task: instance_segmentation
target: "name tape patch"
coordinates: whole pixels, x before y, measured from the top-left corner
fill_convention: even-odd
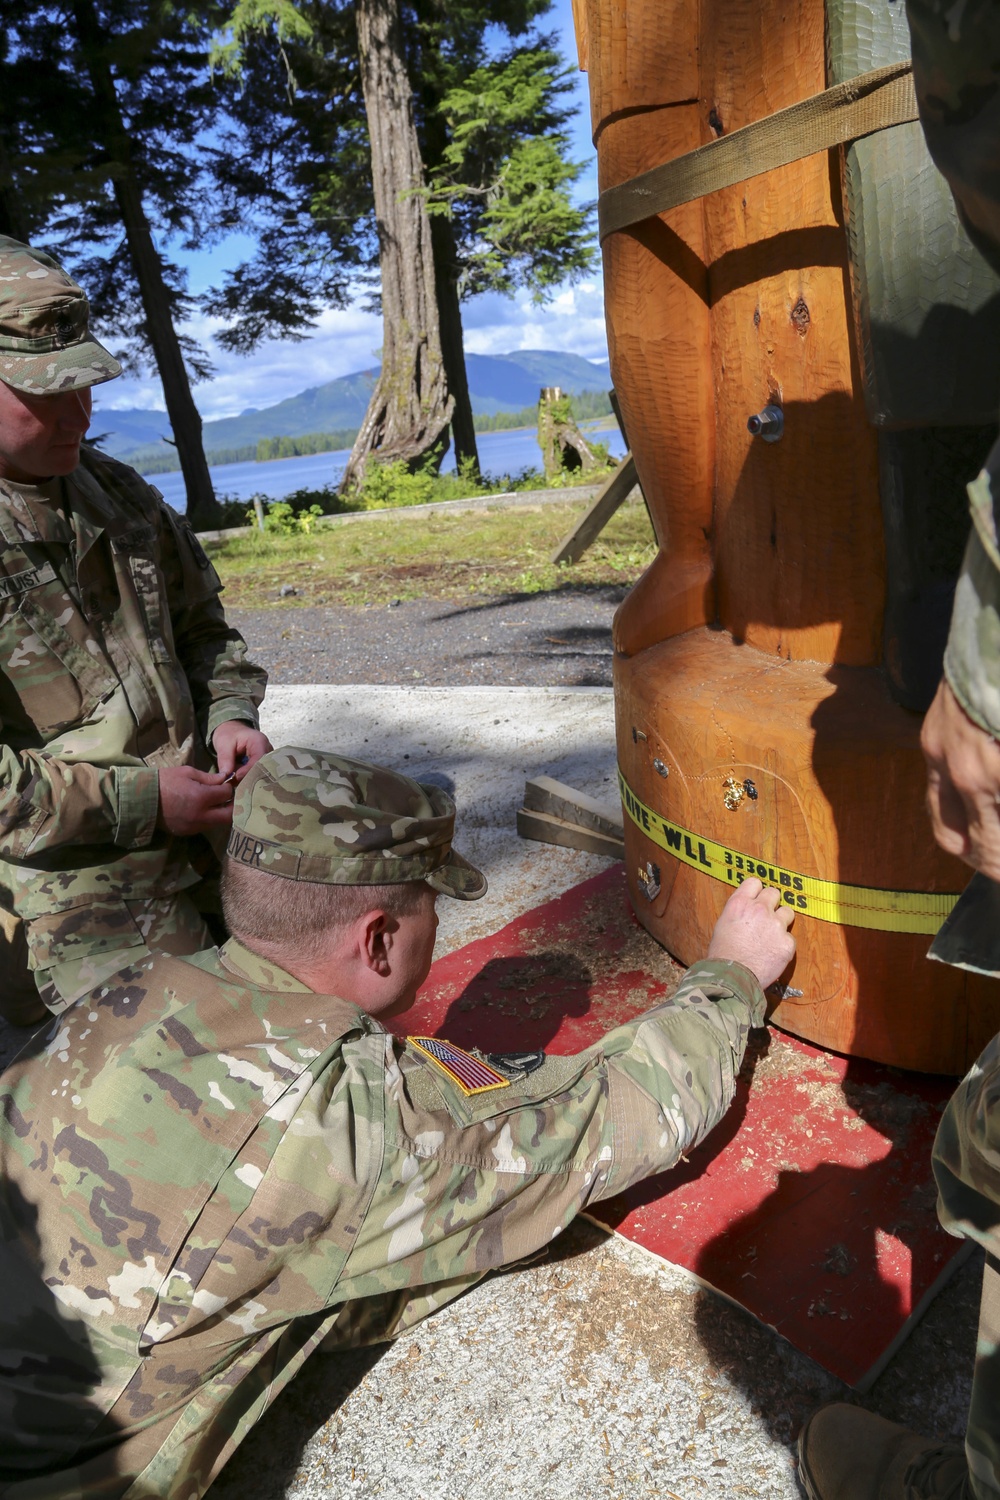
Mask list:
[[[233,828],[227,846],[227,852],[229,856],[238,862],[260,868],[260,858],[266,846],[263,842]]]
[[[870,929],[930,935],[936,933],[958,900],[958,893],[896,891],[845,884],[804,875],[704,837],[677,825],[644,804],[632,791],[620,769],[618,773],[623,806],[630,820],[654,843],[686,865],[717,880],[735,886],[751,875],[780,890],[784,902],[803,914],[822,921]]]
[[[51,565],[46,563],[12,575],[0,576],[0,598],[9,598],[32,589],[44,583],[54,581],[55,573]]]
[[[422,1052],[468,1096],[499,1088],[510,1087],[510,1080],[480,1059],[452,1044],[437,1038],[409,1036],[407,1042]]]
[[[110,537],[113,551],[120,552],[146,546],[153,541],[155,534],[154,530],[150,525],[139,524]]]

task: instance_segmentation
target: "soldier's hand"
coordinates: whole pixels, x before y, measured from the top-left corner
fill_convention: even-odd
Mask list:
[[[267,737],[244,721],[230,720],[218,725],[212,736],[212,746],[219,772],[225,777],[234,776],[236,783],[240,781],[259,758],[273,748]]]
[[[780,892],[772,887],[764,887],[756,877],[750,877],[743,882],[728,900],[714,928],[707,957],[738,961],[754,974],[764,991],[775,982],[794,957],[795,941],[789,930],[794,916],[793,908],[782,902]]]
[[[935,839],[942,848],[994,880],[1000,881],[1000,743],[970,719],[944,678],[923,724],[921,742],[928,768],[927,801]]]
[[[159,799],[158,826],[178,836],[189,836],[230,825],[232,818],[233,784],[221,773],[206,773],[191,767],[182,766],[162,769],[159,773]]]

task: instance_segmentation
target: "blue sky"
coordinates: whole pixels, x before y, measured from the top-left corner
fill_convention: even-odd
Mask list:
[[[314,335],[304,342],[270,341],[249,358],[229,355],[211,337],[219,321],[199,316],[190,324],[190,332],[207,347],[216,369],[216,377],[193,388],[196,401],[206,420],[235,415],[249,407],[267,407],[304,389],[372,365],[381,342],[381,319],[357,307],[323,312]],[[468,351],[487,354],[532,348],[565,350],[596,360],[607,356],[600,273],[562,289],[545,305],[536,307],[524,293],[512,300],[491,294],[471,300],[462,309]],[[199,294],[248,254],[252,244],[243,236],[234,236],[203,253],[175,255],[186,264],[191,292]],[[597,198],[596,160],[590,137],[589,108],[586,77],[576,72],[577,111],[573,125],[573,155],[587,166],[575,189],[579,202]],[[163,408],[163,397],[157,377],[122,378],[95,390],[95,407],[104,410],[129,407]],[[544,27],[557,35],[567,61],[576,66],[571,0],[556,0]]]

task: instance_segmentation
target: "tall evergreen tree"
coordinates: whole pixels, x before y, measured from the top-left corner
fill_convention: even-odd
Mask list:
[[[374,205],[378,232],[383,326],[382,367],[341,483],[346,490],[360,483],[370,454],[377,451],[387,459],[411,461],[442,447],[455,403],[444,366],[430,219],[424,194],[425,181],[405,55],[399,0],[356,0],[356,14],[361,77],[367,115]]]
[[[387,261],[395,245],[406,243],[418,195],[429,213],[438,332],[457,459],[478,463],[463,351],[461,300],[487,289],[510,293],[525,285],[542,298],[554,284],[592,264],[588,212],[572,206],[568,192],[579,171],[567,158],[565,91],[570,87],[550,43],[530,30],[551,0],[399,0],[400,39],[409,85],[423,181],[385,191],[376,216],[373,186],[381,176],[367,122],[391,112],[391,97],[375,100],[359,66],[358,22],[369,0],[244,0],[237,6],[229,56],[239,55],[239,81],[229,107],[239,129],[220,161],[220,185],[261,225],[259,254],[234,272],[208,300],[210,310],[232,321],[219,341],[246,351],[267,334],[300,337],[325,301],[340,305],[361,285],[372,283],[381,259],[383,302],[398,273]],[[399,318],[398,301],[386,323],[388,347]],[[409,452],[432,445],[431,424]],[[490,51],[498,30],[507,34],[506,47]],[[370,418],[383,394],[375,393]]]
[[[482,12],[472,6],[466,20],[468,46],[456,55],[448,48],[449,29],[438,5],[426,2],[411,71],[420,82],[425,160],[427,164],[444,360],[456,402],[453,430],[459,462],[465,454],[476,457],[473,417],[465,370],[461,302],[476,293],[494,291],[509,295],[525,287],[541,302],[556,285],[589,269],[594,261],[588,211],[572,204],[569,191],[581,169],[568,159],[568,139],[563,130],[571,112],[562,102],[571,85],[557,55],[544,39],[508,48],[499,56],[469,67],[477,55],[474,39],[479,26],[478,56],[482,59]],[[516,35],[528,26],[524,9],[507,18]]]
[[[212,524],[217,508],[202,442],[200,417],[191,394],[191,380],[210,373],[203,352],[177,332],[177,324],[192,310],[181,271],[156,246],[152,224],[162,236],[187,236],[190,243],[203,242],[206,218],[201,139],[219,107],[206,62],[211,35],[223,12],[210,2],[190,7],[163,0],[0,0],[4,53],[0,67],[0,217],[14,234],[43,240],[88,287],[97,330],[114,342],[128,367],[153,361],[159,374],[187,489],[189,517],[196,526]]]

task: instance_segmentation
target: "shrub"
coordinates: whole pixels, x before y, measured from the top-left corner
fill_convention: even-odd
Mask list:
[[[320,506],[316,504],[297,510],[288,501],[271,501],[268,506],[264,521],[264,531],[270,536],[289,536],[307,534],[312,530],[316,518],[323,513]],[[246,513],[251,524],[255,524],[255,511],[251,509]]]
[[[425,467],[411,473],[405,461],[379,462],[373,460],[367,464],[363,482],[357,493],[361,508],[368,509],[391,508],[428,503],[433,498],[436,477]]]

